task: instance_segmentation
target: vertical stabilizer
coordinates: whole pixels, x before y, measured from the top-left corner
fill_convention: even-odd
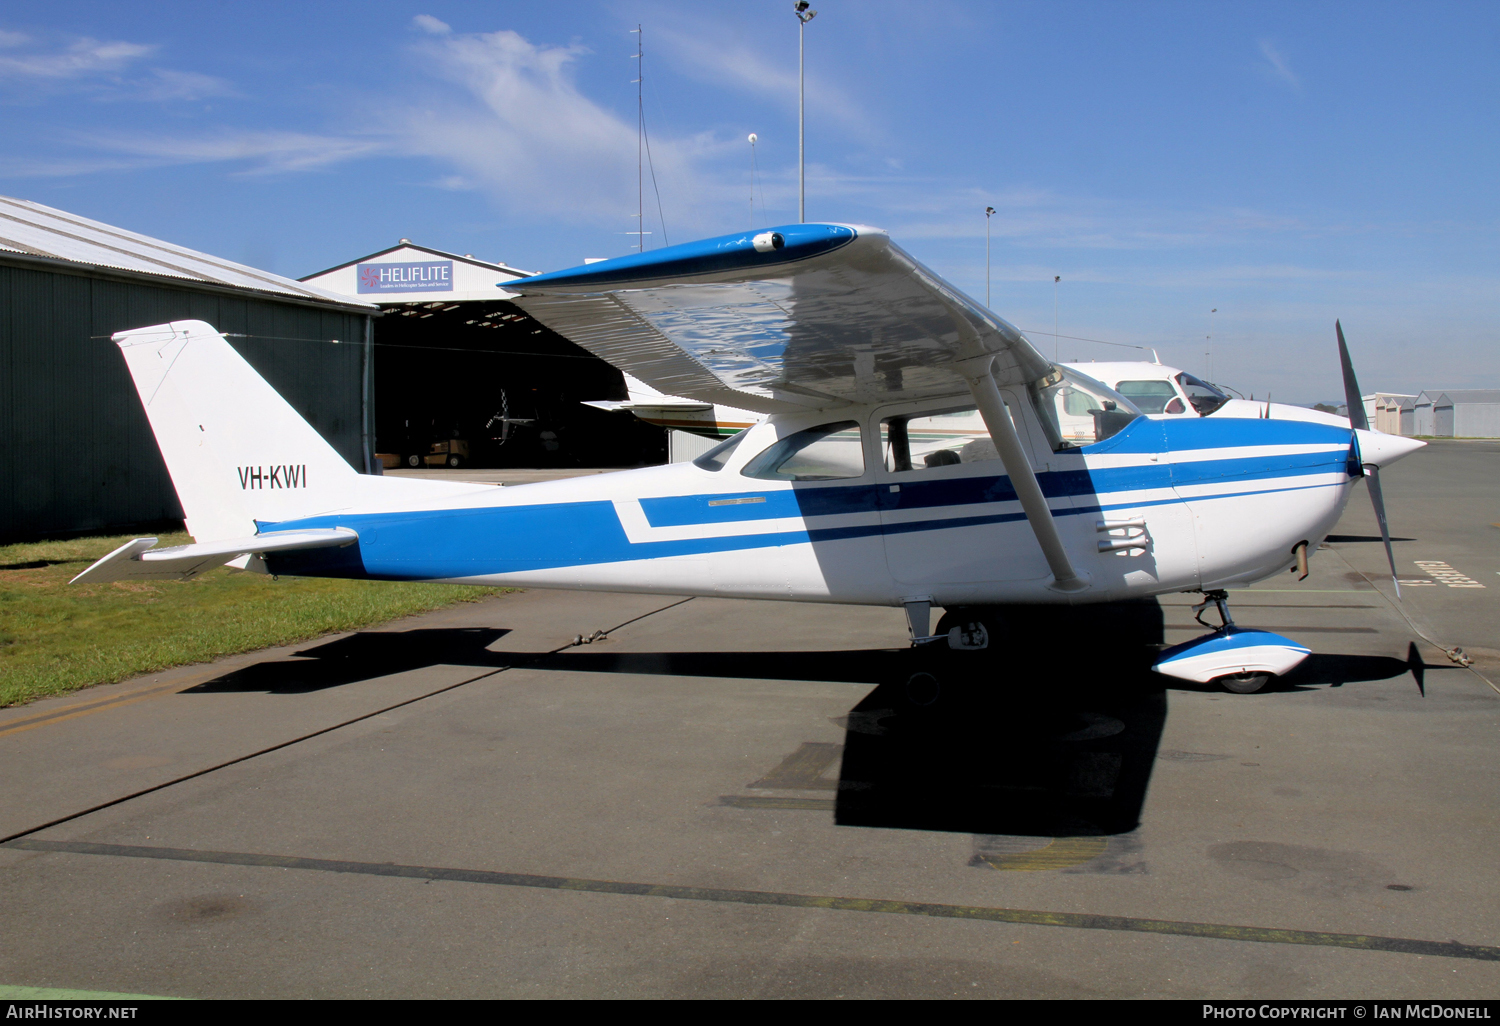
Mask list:
[[[202,321],[181,321],[122,332],[113,336],[126,361],[185,514],[188,532],[200,543],[255,534],[257,521],[282,521],[343,507],[360,476],[240,355],[215,328]]]

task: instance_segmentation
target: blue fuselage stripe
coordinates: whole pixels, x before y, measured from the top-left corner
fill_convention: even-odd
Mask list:
[[[342,526],[357,530],[360,542],[346,548],[283,553],[266,557],[271,572],[317,576],[357,576],[387,579],[445,579],[509,574],[576,566],[962,528],[1020,521],[1024,514],[981,509],[1017,499],[1006,476],[922,481],[917,471],[893,493],[888,484],[794,485],[702,495],[648,497],[638,500],[652,529],[742,523],[753,532],[756,521],[801,519],[803,528],[688,539],[631,541],[611,500],[324,516],[258,526],[280,530]],[[1231,491],[1186,498],[1191,504],[1276,492],[1344,486],[1345,451],[1325,451],[1305,454],[1246,456],[1186,463],[1164,463],[1135,467],[1055,471],[1038,475],[1046,494],[1058,503],[1053,515],[1063,517],[1183,502],[1174,487],[1218,483],[1240,486]],[[1348,433],[1311,423],[1265,431],[1265,422],[1239,421],[1240,435],[1213,427],[1211,444],[1177,445],[1178,449],[1327,443],[1348,440]],[[898,520],[879,515],[906,511],[954,511],[975,506],[971,515]],[[1164,443],[1161,422],[1142,420],[1140,432],[1128,430],[1115,438],[1138,433]],[[820,518],[864,513],[857,523],[820,526]],[[1296,478],[1340,473],[1336,481],[1291,485]],[[1123,493],[1154,491],[1165,495],[1126,499]],[[1111,451],[1106,441],[1087,452]]]

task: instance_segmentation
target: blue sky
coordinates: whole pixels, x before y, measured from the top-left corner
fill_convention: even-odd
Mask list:
[[[1165,361],[1208,373],[1238,389],[1301,403],[1341,395],[1331,327],[1341,316],[1366,390],[1500,386],[1498,79],[1500,75],[1500,4],[1044,3],[814,0],[820,15],[808,26],[808,218],[881,225],[919,258],[982,300],[985,287],[985,205],[992,205],[992,306],[1048,350],[1055,306],[1061,334],[1157,347]],[[663,216],[647,181],[649,246],[745,229],[751,219],[749,132],[761,172],[755,224],[796,220],[796,25],[789,0],[700,3],[53,3],[0,8],[0,190],[295,277],[389,246],[399,238],[543,271],[626,252],[636,231],[635,24],[645,26],[646,108]],[[1131,351],[1063,339],[1062,358],[1121,358]]]

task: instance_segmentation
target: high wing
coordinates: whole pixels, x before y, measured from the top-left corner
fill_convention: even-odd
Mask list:
[[[508,290],[522,293],[515,302],[547,326],[664,393],[767,414],[958,394],[969,390],[955,363],[990,355],[995,357],[992,374],[998,384],[1021,384],[1043,378],[1051,366],[1020,331],[970,299],[873,228],[838,224],[795,224],[679,245],[506,283]]]
[[[880,229],[836,224],[802,224],[705,240],[506,283],[523,294],[516,302],[549,327],[665,393],[770,414],[971,393],[1061,592],[1085,589],[1088,583],[1071,564],[1043,493],[997,388],[1040,381],[1053,373],[1053,368],[1016,328],[975,303],[897,246]]]

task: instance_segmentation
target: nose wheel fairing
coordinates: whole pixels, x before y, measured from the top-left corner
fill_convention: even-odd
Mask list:
[[[1310,653],[1310,649],[1279,635],[1263,630],[1236,627],[1229,613],[1227,592],[1217,590],[1204,593],[1204,602],[1194,607],[1195,619],[1207,627],[1201,616],[1210,604],[1216,606],[1222,624],[1212,634],[1166,649],[1152,668],[1156,672],[1199,683],[1219,680],[1229,690],[1240,693],[1251,693],[1263,686],[1269,676],[1282,676],[1302,662]]]
[[[1280,635],[1259,629],[1234,627],[1230,625],[1212,634],[1166,649],[1152,668],[1159,673],[1198,683],[1206,683],[1222,678],[1245,674],[1266,674],[1282,676],[1300,664],[1310,653],[1310,649]]]

